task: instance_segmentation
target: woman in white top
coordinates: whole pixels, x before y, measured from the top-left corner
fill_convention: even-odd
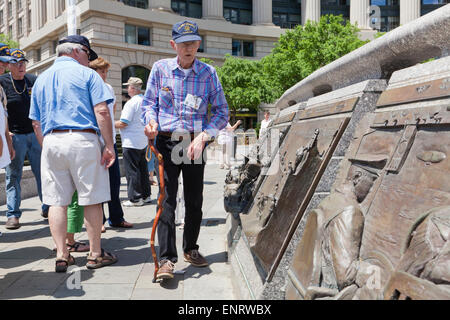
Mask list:
[[[222,154],[220,158],[220,169],[230,169],[231,165],[230,160],[233,149],[234,132],[237,127],[242,123],[241,120],[238,120],[233,127],[228,121],[227,126],[219,132],[218,139],[218,144],[222,146]],[[228,119],[230,121],[230,115]]]
[[[116,156],[116,160],[109,169],[110,183],[111,201],[108,202],[109,216],[108,222],[112,227],[119,228],[132,228],[134,225],[124,220],[124,214],[119,197],[120,191],[121,179],[118,155],[116,143],[116,130],[114,124],[115,123],[114,118],[116,103],[115,98],[112,103],[108,104],[112,122],[114,146]],[[104,80],[106,88],[115,96],[112,86],[106,83],[107,75],[110,67],[110,63],[101,57],[98,57],[97,59],[89,63],[89,67],[95,70],[101,77]],[[104,215],[104,223],[106,222],[106,218]],[[105,229],[103,226],[102,233]]]
[[[9,131],[6,113],[2,102],[0,100],[0,169],[4,168],[10,163],[12,159],[14,159],[15,154],[12,142],[11,136],[9,135]]]
[[[263,137],[269,126],[272,121],[270,118],[270,113],[269,111],[265,111],[264,116],[265,117],[261,122],[259,137]]]

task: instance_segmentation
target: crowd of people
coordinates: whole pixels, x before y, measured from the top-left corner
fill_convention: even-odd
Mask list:
[[[196,266],[208,266],[207,260],[198,252],[197,242],[202,218],[203,180],[205,160],[202,156],[206,145],[226,124],[228,108],[223,91],[214,68],[197,60],[195,56],[201,41],[196,23],[184,21],[173,26],[171,45],[177,54],[176,58],[162,60],[155,63],[144,95],[142,91],[143,81],[132,76],[125,85],[131,99],[124,105],[119,120],[113,121],[116,110],[115,95],[111,86],[106,83],[110,64],[92,50],[88,39],[79,35],[70,35],[60,40],[56,49],[57,57],[53,65],[37,77],[26,72],[27,60],[22,51],[1,45],[0,72],[10,69],[10,73],[0,76],[0,101],[2,105],[0,115],[0,168],[6,167],[7,218],[6,229],[13,230],[20,228],[21,177],[25,159],[29,160],[36,182],[39,196],[42,202],[42,217],[48,218],[50,229],[56,248],[55,272],[65,272],[75,261],[70,252],[88,252],[86,268],[93,269],[110,265],[118,261],[116,255],[101,248],[101,237],[106,220],[114,228],[133,228],[132,224],[125,220],[123,207],[140,206],[151,201],[151,185],[157,184],[152,173],[156,168],[155,157],[147,154],[148,143],[154,143],[164,157],[165,198],[162,204],[164,212],[158,228],[160,251],[160,264],[159,279],[173,278],[173,266],[177,261],[175,242],[175,212],[177,201],[178,178],[182,172],[185,203],[184,258]],[[172,133],[182,128],[191,135],[192,142],[180,152],[190,159],[187,163],[172,163],[171,152],[181,139],[172,139]],[[120,202],[120,173],[116,140],[116,129],[120,130],[128,195],[128,201]],[[82,229],[85,224],[90,243],[77,242],[74,235]],[[208,122],[207,105],[212,104],[212,118]],[[108,220],[103,210],[103,203],[108,203]]]
[[[191,21],[183,21],[173,25],[170,43],[177,57],[157,61],[153,66],[145,90],[141,79],[131,76],[125,84],[130,98],[123,107],[119,119],[115,121],[116,101],[113,89],[106,81],[110,63],[95,53],[86,37],[79,35],[69,35],[60,40],[56,49],[57,57],[53,65],[37,77],[26,72],[27,60],[23,51],[0,44],[0,139],[0,168],[6,169],[7,230],[20,229],[21,178],[25,159],[29,160],[42,204],[42,216],[48,220],[56,251],[55,272],[66,272],[68,267],[75,263],[72,252],[88,252],[86,268],[95,269],[110,265],[118,261],[117,256],[101,247],[101,233],[105,231],[105,222],[116,228],[132,228],[133,224],[125,220],[123,207],[135,207],[151,202],[151,185],[157,184],[155,171],[158,167],[148,145],[152,143],[163,156],[165,195],[162,205],[163,211],[158,225],[159,261],[158,279],[172,279],[178,258],[175,237],[179,182],[184,194],[183,244],[184,260],[197,267],[208,267],[208,261],[199,251],[198,240],[202,218],[204,172],[206,161],[204,149],[216,137],[224,150],[222,168],[229,168],[229,154],[232,149],[233,131],[240,125],[240,121],[231,126],[224,92],[214,67],[195,58],[201,42],[197,24]],[[116,130],[120,131],[128,196],[128,200],[120,202],[120,173],[116,140]],[[80,232],[85,225],[89,243],[75,241],[75,234]],[[108,203],[109,218],[105,216],[103,206]]]

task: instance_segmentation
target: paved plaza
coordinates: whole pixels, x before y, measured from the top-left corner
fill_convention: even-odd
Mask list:
[[[52,250],[54,246],[47,221],[40,216],[40,203],[37,197],[23,200],[21,207],[23,214],[20,222],[22,226],[19,230],[6,230],[4,226],[6,221],[5,213],[6,205],[0,206],[0,230],[3,234],[0,238],[0,299],[115,299],[126,300],[133,299],[152,300],[156,299],[169,300],[230,300],[236,298],[231,281],[231,266],[227,263],[226,240],[226,213],[223,206],[223,188],[226,170],[220,170],[217,164],[207,164],[205,172],[205,178],[203,212],[203,221],[199,239],[200,251],[211,264],[207,268],[195,268],[182,260],[182,230],[177,227],[177,244],[179,255],[179,261],[176,265],[176,274],[174,279],[160,283],[152,283],[154,267],[150,246],[151,227],[156,213],[156,202],[141,207],[131,208],[124,208],[126,220],[134,224],[133,229],[115,229],[106,224],[107,230],[102,236],[102,247],[118,256],[119,262],[112,266],[90,271],[85,267],[87,253],[73,253],[77,265],[69,267],[67,274],[58,274],[54,272],[55,262],[55,254]],[[122,177],[121,199],[126,199],[126,180]],[[87,234],[84,228],[82,233],[76,234],[76,240],[87,241]],[[157,196],[158,188],[152,186],[152,199]]]

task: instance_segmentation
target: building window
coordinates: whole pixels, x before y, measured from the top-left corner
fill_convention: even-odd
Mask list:
[[[13,29],[12,25],[9,25],[8,28],[8,36],[11,37],[13,36]]]
[[[202,1],[200,0],[172,0],[171,3],[171,7],[173,11],[183,16],[201,19],[202,17]]]
[[[58,40],[53,40],[52,43],[51,49],[51,53],[52,55],[56,54],[56,49],[58,45]]]
[[[421,3],[421,15],[424,15],[429,13],[430,12],[443,6],[450,3],[450,0],[422,0]]]
[[[126,5],[135,7],[140,8],[147,9],[148,7],[148,0],[118,0]]]
[[[253,41],[248,41],[236,39],[232,39],[232,55],[235,56],[253,57],[254,55],[254,45]]]
[[[293,0],[274,0],[272,5],[273,7],[273,13],[272,20],[274,24],[283,28],[294,28],[301,23],[301,7],[300,5],[301,1]]]
[[[233,0],[223,0],[224,6],[223,12],[225,19],[233,23],[240,24],[250,25],[253,23],[252,18],[252,1],[250,0],[239,1]]]
[[[22,0],[17,0],[17,10],[22,10]]]
[[[203,52],[201,53],[205,52],[204,36],[200,35],[201,39],[202,38],[200,46],[198,50],[198,52]]]
[[[125,24],[125,41],[126,43],[143,45],[150,46],[150,29],[146,27],[137,26]]]
[[[19,37],[23,35],[23,19],[21,16],[18,20],[17,24],[18,28],[18,35]]]
[[[11,18],[12,16],[12,2],[10,1],[8,1],[7,10],[8,8],[8,18]]]
[[[371,0],[371,5],[378,6],[380,7],[380,17],[371,17],[372,21],[372,25],[379,25],[378,31],[387,32],[392,30],[399,26],[400,22],[400,9],[399,0]]]
[[[41,48],[37,48],[39,49],[36,49],[36,62],[37,62],[41,61],[42,57],[41,56]]]
[[[2,26],[4,23],[4,14],[3,10],[4,9],[0,10],[0,25]]]
[[[329,14],[336,15],[342,15],[344,19],[345,20],[349,20],[350,14],[350,0],[321,0],[321,15],[325,15]]]

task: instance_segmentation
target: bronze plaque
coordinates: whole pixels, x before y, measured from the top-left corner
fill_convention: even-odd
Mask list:
[[[433,106],[426,108],[415,108],[391,111],[392,112],[385,112],[377,113],[374,121],[371,126],[373,128],[395,127],[407,125],[423,125],[446,124],[450,124],[450,118],[449,105],[443,105]]]
[[[339,113],[352,112],[359,98],[355,97],[347,100],[341,101],[334,103],[316,107],[306,109],[299,111],[299,120],[321,117],[328,115],[339,114]]]
[[[294,123],[280,148],[278,160],[275,158],[269,171],[273,174],[267,176],[256,194],[253,204],[247,215],[241,215],[242,227],[253,252],[259,259],[267,273],[273,266],[277,257],[283,249],[282,248],[292,224],[299,221],[309,200],[328,161],[335,146],[348,122],[348,117],[329,119],[319,119]]]
[[[379,99],[377,103],[377,107],[384,107],[386,106],[410,102],[427,100],[436,98],[445,97],[450,95],[450,78],[445,78],[426,82],[418,84],[411,85],[399,88],[394,88],[383,92]]]
[[[294,112],[280,117],[276,119],[273,123],[273,125],[277,125],[282,123],[291,122],[294,118],[296,114],[296,112]]]
[[[355,133],[355,139],[346,158],[351,166],[344,164],[347,172],[337,180],[330,195],[308,216],[303,237],[296,249],[290,271],[289,298],[340,298],[367,299],[432,298],[450,296],[439,286],[448,282],[450,275],[448,251],[450,244],[450,124],[443,122],[417,124],[401,121],[396,125],[391,124],[386,127],[379,125],[381,119],[390,119],[392,111],[368,115],[367,121],[362,121]],[[397,110],[406,120],[409,113],[435,114],[436,110],[445,111],[440,105],[411,109]]]

